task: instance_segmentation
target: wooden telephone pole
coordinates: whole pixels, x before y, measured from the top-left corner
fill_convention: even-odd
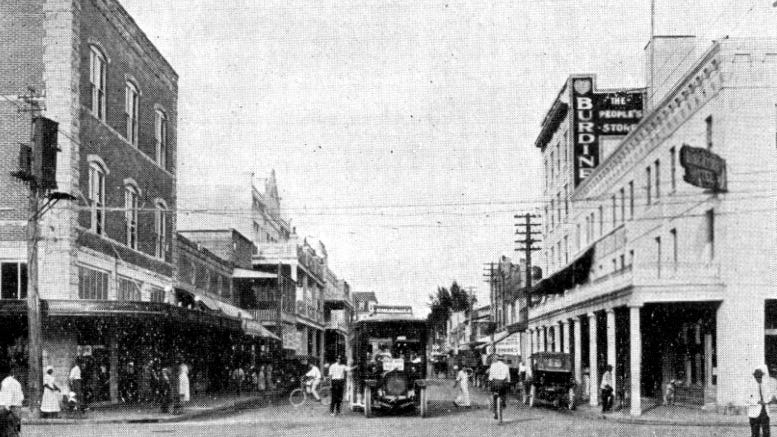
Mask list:
[[[516,234],[524,237],[515,241],[519,246],[515,251],[523,252],[526,260],[526,271],[525,286],[527,301],[527,306],[531,306],[532,269],[532,252],[541,250],[541,248],[533,245],[542,241],[533,237],[542,233],[538,229],[541,225],[532,220],[539,217],[534,214],[526,213],[521,215],[515,215],[514,218],[519,220],[516,224],[517,229]]]

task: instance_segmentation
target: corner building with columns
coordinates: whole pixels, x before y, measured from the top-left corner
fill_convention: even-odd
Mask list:
[[[777,209],[775,191],[777,168],[777,39],[729,39],[701,44],[691,36],[656,36],[647,46],[646,88],[598,90],[593,75],[570,75],[546,116],[535,144],[544,157],[544,245],[540,258],[545,276],[533,287],[526,340],[531,352],[548,350],[572,353],[581,398],[597,406],[601,376],[607,364],[614,367],[615,408],[626,408],[633,416],[661,402],[668,382],[676,381],[676,403],[710,409],[744,405],[753,367],[766,362],[772,377],[777,377],[777,265]]]

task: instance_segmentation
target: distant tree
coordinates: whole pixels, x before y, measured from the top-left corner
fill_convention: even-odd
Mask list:
[[[454,281],[450,287],[451,305],[451,310],[455,312],[464,311],[469,311],[471,302],[469,294]]]
[[[444,287],[438,287],[436,293],[430,294],[429,298],[430,300],[429,305],[431,310],[427,320],[433,330],[443,336],[447,334],[447,322],[451,309],[452,302],[450,292]]]

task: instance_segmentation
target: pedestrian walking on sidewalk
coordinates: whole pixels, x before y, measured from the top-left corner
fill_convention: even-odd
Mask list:
[[[158,388],[158,400],[162,413],[170,413],[170,409],[172,402],[172,382],[171,371],[169,367],[164,367],[161,372]]]
[[[602,379],[600,387],[601,388],[602,408],[602,413],[611,411],[613,403],[613,377],[612,372],[613,368],[612,365],[607,365],[604,374],[602,375]]]
[[[68,380],[70,388],[70,391],[74,392],[79,403],[79,407],[78,410],[83,414],[87,409],[85,394],[82,379],[81,358],[76,358],[72,367],[69,373]]]
[[[469,375],[464,368],[459,369],[458,366],[454,366],[454,370],[457,370],[456,378],[456,382],[454,384],[454,389],[457,385],[459,388],[459,393],[454,402],[455,407],[461,407],[470,408],[471,404],[469,390]]]
[[[245,373],[242,367],[238,366],[233,369],[231,374],[231,378],[237,395],[240,396],[242,392],[243,383],[245,378]]]
[[[187,364],[181,364],[179,368],[178,383],[178,401],[176,405],[176,409],[178,410],[183,407],[186,403],[190,401],[190,382],[188,374],[189,370]]]
[[[343,361],[342,357],[338,357],[335,363],[332,364],[329,368],[329,375],[331,379],[331,393],[332,397],[330,407],[330,416],[339,415],[341,411],[341,407],[346,380],[347,368],[342,362]]]
[[[54,370],[52,366],[46,366],[45,373],[43,379],[43,392],[40,410],[44,418],[56,418],[61,410],[60,402],[61,396],[61,391],[56,383],[56,379],[53,374]]]
[[[0,362],[0,377],[5,376],[0,385],[0,437],[18,437],[21,432],[21,409],[24,397],[21,385],[14,376],[13,371],[7,362]]]
[[[267,386],[266,383],[267,377],[266,379],[266,374],[265,365],[260,365],[259,372],[258,371],[256,384],[257,388],[260,392],[266,390]]]
[[[747,409],[751,430],[751,437],[770,437],[770,417],[768,404],[773,403],[777,403],[777,397],[771,390],[768,383],[763,380],[768,379],[768,370],[766,366],[762,365],[753,370],[753,375],[755,383],[750,385],[748,389],[748,396],[746,400]]]

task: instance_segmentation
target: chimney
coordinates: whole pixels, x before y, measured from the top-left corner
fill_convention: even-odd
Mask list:
[[[647,98],[645,105],[646,113],[652,111],[674,86],[677,82],[697,60],[700,54],[695,35],[658,35],[653,37],[645,48],[646,56],[646,76]]]

